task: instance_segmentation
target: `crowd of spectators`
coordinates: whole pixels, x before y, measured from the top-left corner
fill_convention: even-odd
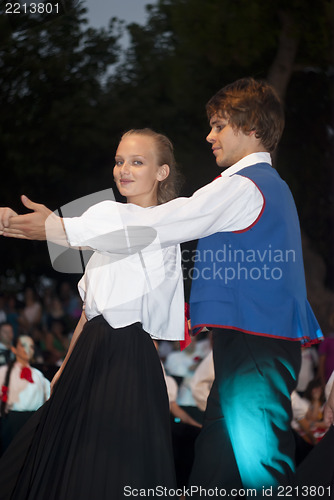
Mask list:
[[[69,346],[71,337],[82,311],[82,302],[75,288],[67,280],[44,287],[40,293],[31,286],[27,286],[18,293],[0,294],[0,365],[4,365],[13,360],[11,346],[24,334],[34,339],[35,354],[31,364],[42,372],[47,379],[51,381],[62,362]],[[214,377],[210,332],[206,331],[194,338],[191,344],[184,351],[180,351],[179,343],[161,341],[156,344],[164,370],[170,403],[174,453],[179,487],[186,484],[191,467],[194,443],[202,425],[206,402]],[[325,340],[320,346],[303,348],[302,353],[302,363],[296,391],[292,394],[292,408],[293,412],[292,429],[296,436],[297,452],[297,463],[301,462],[313,447],[323,436],[327,429],[322,420],[325,398],[334,380],[334,313],[331,318],[332,332],[328,332]]]
[[[81,315],[82,303],[78,293],[68,280],[58,283],[52,283],[41,291],[36,290],[33,286],[27,286],[15,293],[0,293],[0,324],[12,325],[15,340],[21,335],[28,335],[33,339],[35,346],[35,352],[33,363],[38,368],[51,380],[55,372],[59,367],[66,354],[74,329]]]

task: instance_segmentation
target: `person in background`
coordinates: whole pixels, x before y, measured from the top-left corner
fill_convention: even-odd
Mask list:
[[[0,323],[3,323],[7,321],[7,317],[6,306],[5,296],[1,293],[0,294]]]
[[[302,355],[301,362],[301,366],[298,377],[297,385],[296,390],[302,396],[310,381],[314,379],[317,372],[318,366],[318,352],[315,347],[309,346],[311,347],[302,347],[301,354]]]
[[[12,351],[16,359],[5,366],[0,367],[0,392],[1,408],[0,412],[1,428],[1,453],[5,451],[15,436],[21,428],[35,412],[43,405],[50,395],[50,383],[39,370],[30,365],[34,355],[34,342],[32,338],[26,335],[21,335],[13,342]]]
[[[193,397],[196,403],[198,408],[203,412],[206,410],[207,402],[215,376],[214,369],[213,354],[211,350],[207,355],[201,362],[195,371],[194,375],[191,382],[191,388]]]
[[[191,382],[197,368],[203,359],[211,349],[210,339],[203,334],[199,335],[201,336],[194,337],[190,345],[181,351],[180,349],[172,351],[166,358],[164,365],[167,374],[171,376],[177,381],[178,385],[177,397],[176,401],[178,405],[199,422],[202,423],[203,417],[203,413],[198,408],[191,392]]]
[[[11,349],[13,344],[14,338],[14,332],[13,328],[11,324],[7,322],[0,323],[0,366],[8,363],[14,359],[14,355]]]
[[[321,344],[320,344],[318,352],[319,358],[319,367],[318,374],[321,380],[324,387],[328,381],[331,375],[334,370],[334,312],[332,312],[329,318],[329,324],[330,330]]]
[[[308,385],[301,400],[302,402],[300,406],[307,409],[306,410],[301,421],[299,427],[294,425],[294,428],[305,441],[312,445],[317,444],[323,437],[327,431],[329,426],[325,420],[324,422],[324,408],[325,400],[324,391],[320,379],[313,379]],[[295,398],[296,402],[297,398]]]
[[[293,432],[296,446],[295,457],[296,466],[298,466],[312,450],[317,442],[317,440],[311,429],[311,423],[306,417],[309,407],[309,402],[300,396],[298,392],[294,390],[291,395],[292,415],[291,425]]]
[[[18,308],[16,296],[14,294],[10,294],[7,298],[7,305],[6,310],[7,318],[7,322],[11,324],[13,328],[14,334],[14,338],[18,337],[19,331],[19,316],[20,316]]]
[[[39,300],[35,291],[32,287],[27,287],[24,292],[24,306],[20,315],[19,318],[20,331],[27,334],[30,334],[34,327],[41,323],[42,315],[42,306]]]
[[[60,319],[54,319],[50,321],[50,327],[44,331],[44,337],[40,344],[40,348],[44,353],[47,358],[48,363],[52,365],[60,366],[65,357],[70,344],[70,340],[68,335],[66,334],[64,321]]]

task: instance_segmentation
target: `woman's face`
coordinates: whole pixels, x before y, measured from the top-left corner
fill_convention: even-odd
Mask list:
[[[120,193],[127,198],[127,202],[135,204],[144,207],[152,206],[157,204],[157,195],[158,183],[165,179],[169,173],[169,168],[167,164],[159,166],[156,150],[156,145],[154,139],[149,136],[132,134],[123,138],[118,146],[115,157],[115,166],[113,172],[115,182]]]
[[[13,351],[16,357],[17,361],[21,362],[23,364],[29,364],[29,363],[32,358],[34,354],[34,341],[28,336],[21,336],[18,341],[17,344],[16,348],[12,346],[12,351]]]

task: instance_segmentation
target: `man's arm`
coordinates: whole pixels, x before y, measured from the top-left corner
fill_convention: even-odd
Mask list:
[[[35,212],[31,214],[10,218],[8,228],[3,232],[4,236],[29,239],[47,239],[64,246],[67,238],[70,245],[76,247],[86,247],[97,251],[125,253],[129,250],[128,243],[123,245],[124,235],[122,231],[132,229],[131,244],[135,245],[138,237],[140,246],[142,236],[132,228],[153,229],[157,233],[160,245],[164,247],[204,237],[222,231],[239,231],[245,229],[255,222],[263,206],[263,196],[253,182],[246,178],[238,175],[219,177],[219,178],[195,192],[190,198],[178,198],[159,206],[145,209],[136,205],[105,201],[91,207],[80,217],[60,219],[44,206],[30,201],[26,197],[22,197],[23,204]],[[114,234],[119,231],[119,238]]]
[[[127,230],[130,234],[131,244],[140,246],[142,235],[136,228],[152,229],[156,232],[160,247],[165,247],[205,237],[220,231],[235,231],[244,230],[254,223],[262,210],[264,200],[262,194],[252,181],[238,175],[228,177],[221,177],[197,191],[189,198],[177,198],[167,203],[151,208],[144,208],[131,204],[123,204],[110,201],[106,201],[96,205],[87,210],[80,218],[64,218],[64,224],[70,245],[76,247],[81,246],[104,252],[124,253],[125,249],[122,245],[122,231]],[[119,232],[119,239],[115,238],[115,232]]]

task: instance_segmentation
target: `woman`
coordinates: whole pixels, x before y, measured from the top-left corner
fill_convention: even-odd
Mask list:
[[[15,356],[15,360],[6,365],[0,367],[0,427],[1,433],[0,437],[1,453],[3,453],[19,430],[35,412],[39,408],[43,405],[50,395],[50,383],[39,370],[30,365],[34,356],[35,347],[33,339],[27,335],[21,335],[13,341],[12,351]]]
[[[149,232],[145,241],[139,241],[138,251],[121,258],[117,255],[93,254],[79,283],[79,290],[85,306],[75,331],[65,360],[52,381],[53,392],[50,399],[32,420],[4,457],[0,474],[0,498],[26,500],[83,500],[95,498],[99,500],[119,499],[129,495],[131,491],[159,487],[174,488],[175,482],[169,424],[168,398],[160,362],[152,338],[178,340],[183,338],[184,328],[183,288],[180,250],[178,246],[160,249],[154,235]],[[118,189],[128,202],[147,210],[174,197],[177,176],[172,145],[167,138],[148,129],[130,131],[123,135],[116,152],[114,178]],[[20,475],[11,471],[15,463],[15,471],[22,467]],[[24,445],[29,451],[22,451]],[[34,436],[30,445],[32,431]]]

